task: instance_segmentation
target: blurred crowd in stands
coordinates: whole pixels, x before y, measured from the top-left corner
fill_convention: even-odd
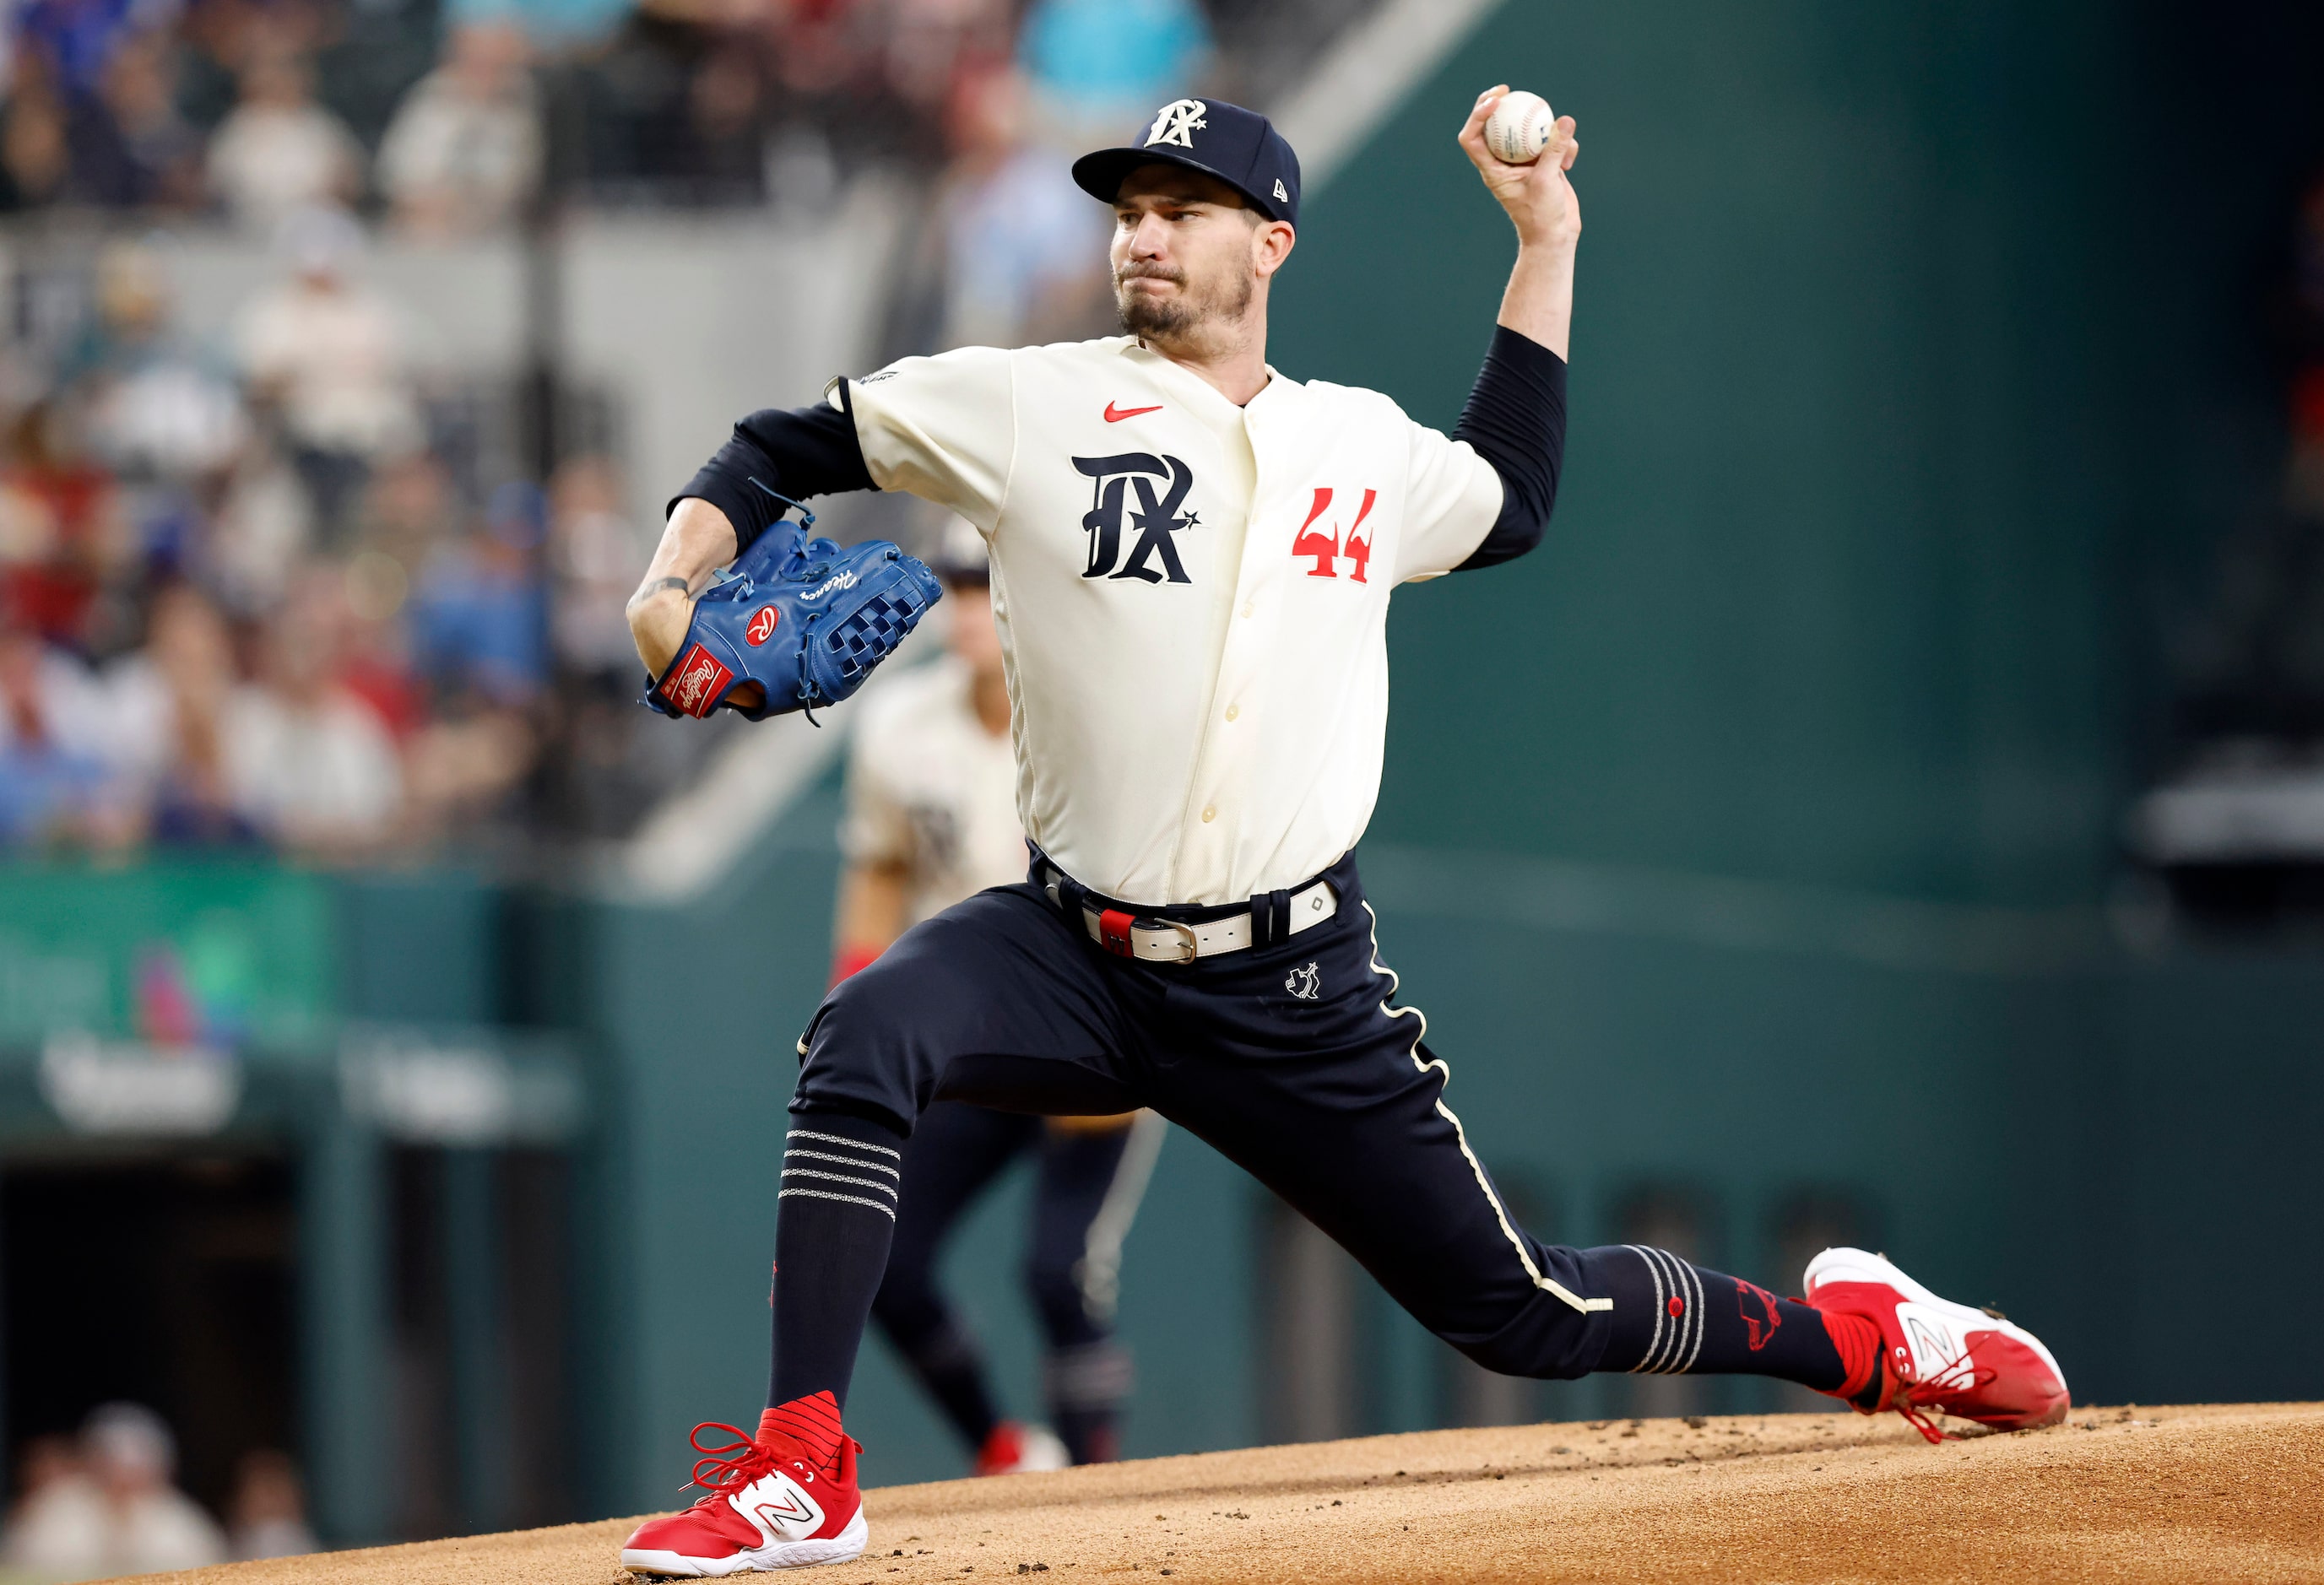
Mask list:
[[[1217,25],[1194,0],[15,0],[0,68],[0,849],[124,853],[186,846],[271,850],[325,862],[621,831],[657,789],[589,784],[622,758],[639,677],[620,612],[652,539],[603,443],[542,450],[518,465],[477,441],[481,405],[521,406],[522,393],[451,391],[429,379],[412,319],[365,281],[364,255],[383,235],[416,246],[546,235],[571,207],[825,205],[866,169],[924,184],[926,226],[886,353],[1105,331],[1102,210],[1071,186],[1062,152],[1120,135],[1165,97],[1215,77]],[[176,238],[227,233],[264,244],[275,272],[220,335],[194,335],[180,313]],[[63,236],[78,275],[68,291],[26,262]]]
[[[303,1488],[290,1459],[276,1450],[254,1450],[240,1461],[224,1525],[175,1485],[176,1442],[161,1417],[139,1404],[109,1403],[92,1411],[78,1436],[33,1437],[21,1451],[15,1492],[0,1540],[0,1576],[14,1585],[38,1585],[201,1567],[230,1561],[298,1555],[317,1550],[318,1544],[306,1520]]]

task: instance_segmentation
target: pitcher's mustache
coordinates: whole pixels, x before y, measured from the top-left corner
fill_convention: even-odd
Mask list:
[[[1153,279],[1183,285],[1185,279],[1184,272],[1163,265],[1131,263],[1124,266],[1115,272],[1116,285],[1136,279]]]

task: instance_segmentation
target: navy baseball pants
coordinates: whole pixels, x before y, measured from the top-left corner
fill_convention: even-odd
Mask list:
[[[855,1228],[894,1202],[888,1163],[925,1110],[943,1100],[1021,1112],[1095,1115],[1148,1106],[1234,1160],[1344,1247],[1425,1326],[1483,1366],[1511,1375],[1569,1378],[1592,1370],[1608,1350],[1609,1296],[1628,1274],[1600,1271],[1609,1253],[1543,1245],[1512,1221],[1444,1097],[1448,1071],[1426,1048],[1423,1015],[1395,1004],[1396,977],[1376,959],[1371,916],[1351,854],[1325,873],[1339,899],[1330,921],[1272,944],[1188,963],[1150,963],[1112,956],[1030,883],[985,891],[914,927],[870,966],[834,989],[802,1040],[803,1067],[792,1104],[794,1152],[804,1136],[821,1158],[785,1173],[779,1270],[829,1288],[864,1281],[837,1249],[844,1238],[886,1236],[888,1226],[810,1235],[808,1227]],[[787,1307],[778,1276],[775,1403],[826,1388],[843,1398],[855,1341],[820,1299]]]

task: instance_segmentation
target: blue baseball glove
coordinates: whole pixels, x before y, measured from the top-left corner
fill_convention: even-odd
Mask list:
[[[926,565],[885,540],[869,540],[843,549],[828,539],[807,539],[805,523],[784,518],[770,527],[699,598],[677,658],[659,679],[650,679],[642,703],[668,715],[706,717],[723,705],[751,720],[833,705],[851,696],[941,597],[941,586]],[[730,696],[749,681],[761,686],[762,703],[745,706]]]

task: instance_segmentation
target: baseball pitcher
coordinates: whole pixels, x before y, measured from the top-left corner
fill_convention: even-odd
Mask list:
[[[1934,1411],[2006,1428],[2054,1422],[2068,1404],[2059,1367],[2028,1332],[1924,1290],[1880,1256],[1843,1249],[1816,1258],[1795,1302],[1653,1248],[1545,1246],[1512,1220],[1448,1101],[1449,1069],[1381,955],[1353,852],[1376,800],[1387,716],[1388,600],[1402,583],[1489,567],[1532,549],[1548,521],[1563,453],[1578,216],[1573,121],[1558,117],[1536,161],[1505,163],[1481,135],[1506,88],[1479,96],[1459,140],[1517,231],[1517,253],[1477,382],[1450,437],[1416,423],[1375,392],[1288,377],[1265,362],[1270,291],[1295,249],[1299,163],[1264,116],[1212,99],[1167,104],[1124,145],[1082,157],[1073,176],[1114,215],[1110,252],[1123,336],[1076,345],[961,350],[835,382],[820,405],[752,415],[681,493],[631,616],[641,655],[658,679],[685,666],[697,591],[770,529],[784,500],[866,488],[907,490],[959,512],[984,536],[1013,711],[1018,813],[1035,852],[1024,883],[980,893],[918,925],[828,996],[804,1033],[779,1193],[772,1383],[757,1430],[700,1448],[700,1502],[640,1527],[622,1553],[632,1571],[704,1576],[853,1558],[868,1535],[844,1412],[851,1370],[895,1229],[899,1162],[922,1111],[947,1099],[1033,1113],[1106,1115],[1148,1106],[1241,1165],[1344,1247],[1424,1325],[1489,1369],[1545,1378],[1600,1371],[1753,1372],[1807,1385],[1868,1412],[1897,1408],[1932,1434]]]

